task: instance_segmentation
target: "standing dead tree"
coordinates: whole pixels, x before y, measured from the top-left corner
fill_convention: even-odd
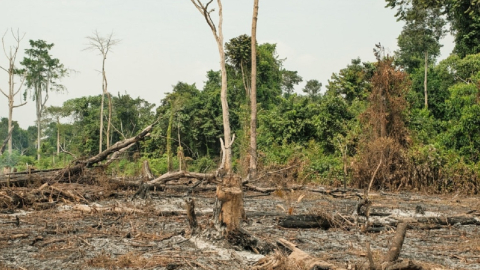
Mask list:
[[[395,188],[408,180],[408,161],[406,158],[405,150],[408,144],[409,140],[408,132],[405,126],[404,111],[407,105],[405,97],[409,88],[409,82],[407,74],[403,71],[396,68],[393,62],[393,58],[383,56],[383,47],[378,44],[375,53],[378,61],[375,72],[371,80],[373,88],[369,98],[369,106],[365,112],[360,116],[364,131],[359,144],[359,153],[354,164],[354,183],[360,187],[364,187],[368,189],[383,186]]]
[[[231,138],[231,133],[229,117],[229,109],[227,99],[227,76],[225,60],[225,54],[223,42],[223,8],[221,0],[217,0],[219,21],[218,24],[218,30],[211,17],[211,13],[216,10],[208,8],[213,1],[211,0],[204,4],[199,0],[191,0],[191,1],[205,19],[211,30],[217,44],[220,57],[220,64],[222,81],[221,86],[221,97],[222,111],[224,134],[224,141],[220,138],[223,152],[222,164],[219,169],[223,169],[228,172],[231,172],[232,160],[231,148],[234,138]]]
[[[259,0],[254,0],[254,5],[252,19],[251,51],[251,61],[252,65],[251,70],[251,94],[250,101],[251,105],[250,134],[250,156],[249,173],[248,178],[252,179],[256,178],[257,170],[257,142],[256,138],[257,118],[257,102],[256,98],[257,92],[256,78],[257,74],[256,51],[256,42],[257,24],[258,18]]]
[[[221,98],[224,134],[224,140],[220,138],[222,153],[222,162],[217,172],[217,176],[222,179],[222,183],[217,188],[217,199],[219,203],[218,208],[218,217],[216,220],[217,224],[225,225],[228,232],[234,231],[240,228],[240,222],[244,213],[243,206],[243,202],[242,181],[231,174],[232,168],[232,153],[231,149],[235,136],[231,137],[231,132],[229,118],[229,111],[227,99],[227,76],[225,60],[225,54],[223,42],[223,8],[221,0],[217,0],[219,21],[218,22],[218,29],[213,21],[211,15],[215,9],[210,9],[209,7],[213,0],[208,1],[205,5],[201,0],[190,0],[193,4],[202,15],[210,28],[217,44],[220,57],[220,64],[222,80],[221,93]]]
[[[104,37],[99,34],[98,31],[95,31],[92,36],[86,37],[89,42],[88,46],[85,50],[95,50],[99,51],[102,56],[102,94],[101,103],[99,137],[100,135],[99,144],[99,153],[103,152],[102,151],[103,135],[103,120],[104,100],[105,94],[108,99],[108,119],[106,135],[106,143],[107,149],[110,145],[110,133],[112,113],[112,101],[111,96],[107,89],[108,85],[105,69],[105,64],[107,57],[109,51],[111,51],[112,47],[118,44],[121,41],[113,38],[113,32],[108,36]]]
[[[4,53],[8,61],[8,66],[4,67],[0,66],[0,70],[1,69],[8,73],[8,90],[4,90],[0,87],[0,91],[8,100],[8,106],[9,110],[8,123],[8,129],[9,131],[13,130],[13,109],[22,106],[26,104],[26,102],[16,105],[14,105],[14,97],[21,91],[23,84],[25,80],[25,76],[21,76],[19,88],[15,89],[15,74],[16,76],[15,64],[19,47],[24,35],[20,37],[19,30],[16,34],[11,29],[11,33],[15,41],[15,45],[11,46],[7,50],[5,43],[5,37],[8,31],[3,35],[2,40],[2,45]],[[11,133],[9,133],[8,140],[8,150],[9,154],[12,154],[12,143],[13,139],[12,138]]]

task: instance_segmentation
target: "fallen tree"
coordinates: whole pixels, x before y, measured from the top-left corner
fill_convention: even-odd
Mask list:
[[[156,120],[154,123],[148,126],[135,136],[118,142],[108,148],[99,154],[87,159],[81,159],[74,161],[70,166],[60,169],[42,170],[44,171],[29,170],[26,172],[10,173],[4,176],[0,176],[0,184],[4,184],[15,183],[19,185],[24,185],[38,178],[42,183],[49,182],[49,183],[67,181],[71,181],[71,178],[80,175],[86,168],[103,167],[99,163],[106,160],[112,154],[112,158],[106,163],[108,164],[117,157],[119,152],[121,153],[132,146],[136,143],[146,138],[150,133],[157,122]],[[33,176],[38,174],[39,177]]]

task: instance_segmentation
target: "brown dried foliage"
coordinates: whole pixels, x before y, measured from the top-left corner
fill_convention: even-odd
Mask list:
[[[408,158],[406,154],[406,150],[409,144],[409,135],[405,125],[405,116],[404,112],[407,106],[405,98],[410,84],[406,73],[394,67],[393,58],[387,57],[378,61],[376,71],[371,80],[373,88],[369,98],[370,104],[368,108],[360,117],[363,127],[363,136],[360,140],[359,144],[358,153],[354,161],[353,168],[354,175],[353,180],[353,184],[360,187],[368,187],[370,181],[377,167],[381,163],[379,169],[374,178],[372,187],[376,188],[383,187],[395,188],[399,186],[408,179]]]

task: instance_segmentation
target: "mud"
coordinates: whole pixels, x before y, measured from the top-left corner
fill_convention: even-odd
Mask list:
[[[195,193],[191,196],[195,201],[200,233],[192,236],[184,211],[184,195],[166,191],[151,192],[148,199],[132,199],[134,191],[118,191],[107,193],[104,189],[96,192],[91,191],[89,203],[75,202],[53,198],[53,208],[43,210],[33,206],[13,210],[3,209],[0,215],[0,269],[247,269],[263,256],[250,251],[241,250],[224,242],[222,236],[213,228],[212,209],[215,201],[213,192]],[[245,207],[248,218],[242,226],[258,237],[273,243],[281,237],[297,244],[299,248],[319,258],[346,268],[366,261],[366,242],[370,243],[375,257],[385,252],[396,227],[392,225],[377,233],[365,233],[357,226],[327,229],[286,229],[278,226],[279,218],[288,214],[339,213],[347,219],[353,219],[358,199],[354,197],[345,199],[304,191],[287,191],[276,192],[267,196],[253,192],[245,192]],[[400,257],[437,265],[441,269],[480,269],[480,225],[449,224],[432,229],[423,227],[409,228]],[[397,219],[426,216],[457,216],[467,214],[474,217],[480,222],[480,199],[476,197],[465,197],[458,195],[443,196],[408,193],[388,194],[380,193],[372,195],[372,221],[383,224],[394,224]],[[71,185],[66,184],[57,188],[72,189]],[[81,205],[88,205],[91,211],[86,211]],[[374,215],[381,212],[385,215]]]

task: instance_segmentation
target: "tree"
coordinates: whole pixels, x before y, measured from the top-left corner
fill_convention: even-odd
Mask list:
[[[108,85],[105,69],[105,64],[107,57],[109,51],[111,51],[112,47],[118,44],[121,40],[113,39],[113,32],[108,36],[104,37],[99,34],[98,31],[95,31],[92,36],[86,37],[89,43],[87,50],[98,50],[102,56],[102,96],[100,114],[100,128],[99,132],[100,136],[99,145],[99,153],[103,152],[102,151],[103,135],[103,120],[104,96],[107,95],[108,101],[108,119],[106,135],[106,147],[108,148],[110,145],[110,132],[112,116],[112,99],[110,94],[107,89]]]
[[[306,84],[302,91],[305,93],[313,100],[320,94],[320,92],[322,85],[318,80],[308,80],[306,83]]]
[[[60,119],[61,117],[65,117],[68,115],[63,107],[53,106],[51,106],[46,109],[47,114],[48,114],[55,118],[56,125],[55,126],[57,132],[56,141],[56,155],[58,156],[60,153],[60,126],[61,128]]]
[[[428,108],[428,85],[427,81],[428,71],[428,63],[433,62],[440,53],[440,49],[442,46],[439,41],[445,34],[445,26],[446,22],[443,18],[441,8],[433,7],[425,7],[414,2],[409,10],[407,10],[404,16],[406,23],[401,34],[398,38],[398,45],[400,49],[397,53],[398,57],[398,63],[406,68],[411,73],[415,69],[419,68],[420,63],[424,62],[424,100],[425,108]]]
[[[387,4],[386,7],[397,8],[397,12],[395,16],[399,20],[405,20],[413,6],[421,7],[427,9],[431,8],[440,10],[441,14],[446,16],[450,24],[451,32],[454,35],[455,43],[454,53],[458,54],[462,58],[469,54],[473,54],[480,53],[480,2],[476,0],[386,0]]]
[[[247,73],[251,72],[252,60],[252,53],[251,46],[252,42],[250,37],[246,35],[240,35],[239,37],[233,38],[225,44],[225,51],[226,59],[227,63],[231,64],[234,68],[239,69],[242,75],[242,80],[244,87],[245,91],[245,95],[248,97],[250,94],[251,84],[249,80],[247,80]]]
[[[296,71],[282,70],[282,90],[284,93],[285,97],[289,98],[288,97],[293,94],[295,85],[297,85],[301,82],[303,81],[302,77],[298,75],[298,72]]]
[[[348,103],[350,105],[356,100],[366,100],[371,88],[370,80],[373,74],[375,68],[373,64],[369,63],[362,63],[360,58],[350,60],[352,63],[345,68],[339,71],[341,72],[332,74],[331,78],[326,86],[328,94],[329,93],[342,96]]]
[[[25,78],[23,75],[21,78],[19,87],[15,90],[15,75],[17,75],[15,64],[20,43],[24,36],[20,37],[18,29],[16,35],[11,29],[11,32],[16,44],[14,46],[10,46],[7,53],[7,49],[5,45],[5,37],[7,32],[3,35],[2,40],[2,44],[4,53],[8,61],[8,66],[4,67],[0,66],[1,69],[8,73],[8,92],[0,87],[0,91],[8,100],[8,106],[9,110],[8,123],[8,130],[10,131],[13,127],[13,109],[20,107],[26,104],[26,102],[16,105],[14,105],[14,97],[20,92],[24,82]],[[12,155],[12,148],[13,136],[10,136],[8,140],[8,153]]]
[[[384,49],[379,43],[374,50],[376,58],[378,60],[375,72],[371,79],[372,86],[372,90],[369,97],[369,107],[360,115],[360,119],[363,125],[363,131],[359,141],[358,152],[354,166],[354,181],[360,186],[366,187],[373,184],[377,187],[388,185],[392,188],[397,188],[401,183],[406,184],[408,176],[409,168],[403,165],[407,163],[405,151],[409,143],[409,135],[405,125],[405,111],[407,104],[405,97],[410,87],[410,82],[408,78],[408,74],[394,65],[393,58],[384,55]]]
[[[68,75],[67,71],[57,58],[52,58],[49,52],[54,45],[53,43],[49,44],[42,40],[35,41],[31,40],[29,41],[31,48],[25,50],[27,57],[20,63],[25,67],[20,71],[26,75],[26,86],[32,90],[32,97],[36,104],[37,130],[37,159],[40,160],[41,137],[41,120],[45,109],[45,105],[48,100],[50,91],[61,91],[65,89],[65,87],[56,81]]]
[[[446,2],[444,5],[446,9],[448,19],[451,23],[451,27],[453,31],[455,40],[455,45],[454,52],[458,54],[462,58],[470,54],[475,54],[480,53],[480,2],[476,0],[443,0]]]
[[[214,1],[212,0],[208,1],[205,5],[199,0],[190,0],[198,10],[204,17],[208,25],[209,26],[216,41],[220,57],[221,79],[222,77],[221,92],[221,97],[222,111],[224,134],[224,140],[220,139],[223,151],[222,164],[220,168],[230,173],[232,169],[232,154],[231,147],[233,143],[233,138],[231,138],[231,133],[229,117],[229,111],[227,97],[227,76],[225,60],[225,53],[223,45],[223,9],[221,0],[217,0],[219,20],[218,25],[218,30],[211,17],[211,13],[215,10],[213,9],[209,10],[209,5]]]
[[[251,89],[250,106],[251,112],[250,135],[250,157],[249,174],[248,178],[253,180],[256,176],[257,170],[257,140],[256,138],[257,128],[257,66],[256,42],[257,24],[258,18],[259,0],[254,0],[254,3],[252,19],[252,25],[251,48]]]

